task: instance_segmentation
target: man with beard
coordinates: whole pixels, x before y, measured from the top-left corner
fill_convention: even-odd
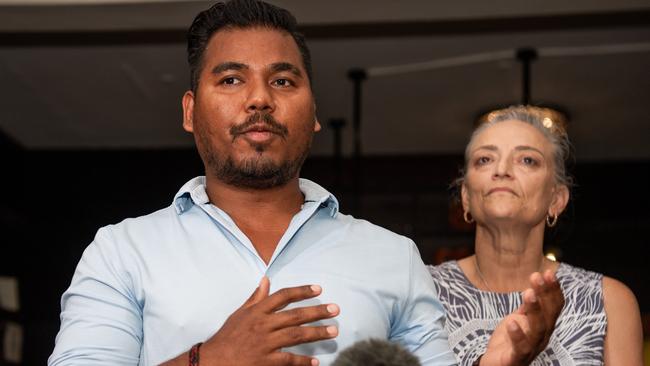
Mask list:
[[[171,206],[149,215],[102,228],[83,255],[70,286],[62,298],[61,327],[49,365],[275,365],[307,365],[330,364],[338,352],[360,339],[379,338],[399,342],[427,365],[450,365],[455,363],[442,325],[442,308],[434,296],[430,278],[412,241],[364,221],[339,213],[337,200],[323,188],[299,177],[300,167],[307,156],[314,132],[320,129],[315,113],[309,52],[290,12],[253,0],[239,0],[217,4],[197,16],[189,31],[188,52],[192,84],[183,97],[183,128],[193,134],[206,174],[188,181],[175,196]],[[540,307],[529,301],[532,325],[547,321]],[[509,333],[515,341],[528,346],[530,340],[519,328]],[[496,349],[499,353],[514,350],[510,344]]]

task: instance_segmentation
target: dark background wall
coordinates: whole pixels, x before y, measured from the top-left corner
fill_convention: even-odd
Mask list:
[[[523,65],[514,50],[532,46],[540,53],[530,72],[532,102],[556,105],[569,114],[569,133],[576,148],[578,162],[573,171],[578,183],[572,202],[557,229],[546,235],[547,248],[556,252],[561,260],[620,279],[632,288],[644,313],[650,314],[649,271],[644,248],[649,242],[644,229],[650,227],[650,144],[650,111],[648,107],[650,84],[650,3],[646,0],[525,2],[506,0],[494,4],[480,1],[423,1],[399,2],[388,0],[325,1],[269,0],[295,13],[312,51],[319,118],[325,127],[311,147],[316,157],[307,161],[302,173],[338,195],[343,210],[415,239],[426,262],[434,263],[472,253],[472,228],[464,224],[447,188],[461,164],[461,152],[477,115],[491,108],[523,101]],[[24,365],[43,365],[52,349],[59,324],[59,298],[68,285],[79,258],[99,227],[165,207],[182,183],[203,171],[190,137],[180,127],[180,97],[186,89],[185,33],[194,16],[213,2],[204,0],[30,1],[0,0],[0,247],[0,275],[19,278],[21,311],[17,314],[0,311],[0,336],[6,319],[25,325]],[[370,71],[361,93],[363,160],[337,159],[337,151],[352,157],[354,138],[352,126],[353,88],[347,73],[356,66]],[[448,66],[382,76],[382,66],[397,66],[432,61]],[[467,62],[467,58],[507,50],[512,54],[487,62]],[[347,121],[340,132],[340,149],[333,148],[336,134],[330,127],[331,120]]]
[[[53,347],[55,336],[59,326],[60,296],[67,287],[79,258],[99,227],[120,221],[125,218],[145,214],[169,204],[175,192],[187,179],[202,173],[202,166],[195,151],[189,149],[148,151],[23,151],[4,143],[0,160],[2,167],[0,218],[4,249],[9,248],[8,254],[0,258],[0,274],[17,275],[20,281],[21,312],[18,316],[25,326],[24,365],[44,364]],[[472,243],[472,233],[459,223],[459,213],[450,202],[448,184],[454,178],[461,163],[461,156],[370,156],[359,163],[349,159],[312,158],[307,161],[302,175],[318,182],[339,196],[342,211],[359,216],[411,237],[417,242],[425,262],[431,263],[469,253]],[[639,301],[642,312],[650,312],[650,290],[647,280],[650,276],[644,249],[647,242],[645,229],[650,226],[650,214],[646,208],[650,203],[650,161],[622,161],[576,164],[574,172],[578,185],[574,191],[574,200],[564,216],[559,229],[548,235],[547,246],[561,250],[561,260],[620,279],[631,287]],[[352,177],[358,163],[361,167],[361,180],[356,184]]]

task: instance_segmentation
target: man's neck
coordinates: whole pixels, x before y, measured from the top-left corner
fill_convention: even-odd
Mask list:
[[[280,239],[286,231],[293,216],[299,212],[304,201],[304,196],[300,190],[298,177],[293,178],[286,185],[265,189],[257,189],[237,187],[227,184],[213,177],[206,176],[206,190],[211,203],[218,207],[229,215],[241,230],[251,241],[263,260],[268,263]]]

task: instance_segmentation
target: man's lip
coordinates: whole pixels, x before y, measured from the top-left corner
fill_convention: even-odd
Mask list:
[[[242,131],[242,134],[253,133],[276,133],[274,130],[264,125],[254,125]]]
[[[495,187],[497,188],[493,188],[488,191],[488,195],[493,193],[500,192],[506,192],[510,193],[514,195],[518,195],[512,189],[505,187]]]
[[[254,129],[248,129],[239,135],[249,142],[256,143],[265,143],[270,141],[278,136],[274,131],[267,129],[258,129],[252,128]]]

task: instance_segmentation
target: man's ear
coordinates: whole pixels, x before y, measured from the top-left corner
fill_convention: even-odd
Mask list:
[[[567,186],[563,184],[558,184],[555,188],[553,194],[552,202],[549,208],[549,215],[559,215],[563,212],[567,205],[569,200],[570,194],[569,190]]]
[[[322,128],[320,123],[317,117],[315,117],[314,124],[314,132],[319,132],[321,129]]]
[[[193,120],[194,98],[194,94],[190,89],[184,93],[182,100],[183,116],[183,129],[188,132],[193,133]]]
[[[314,100],[314,132],[319,132],[322,128],[318,118],[316,114],[316,104]]]

